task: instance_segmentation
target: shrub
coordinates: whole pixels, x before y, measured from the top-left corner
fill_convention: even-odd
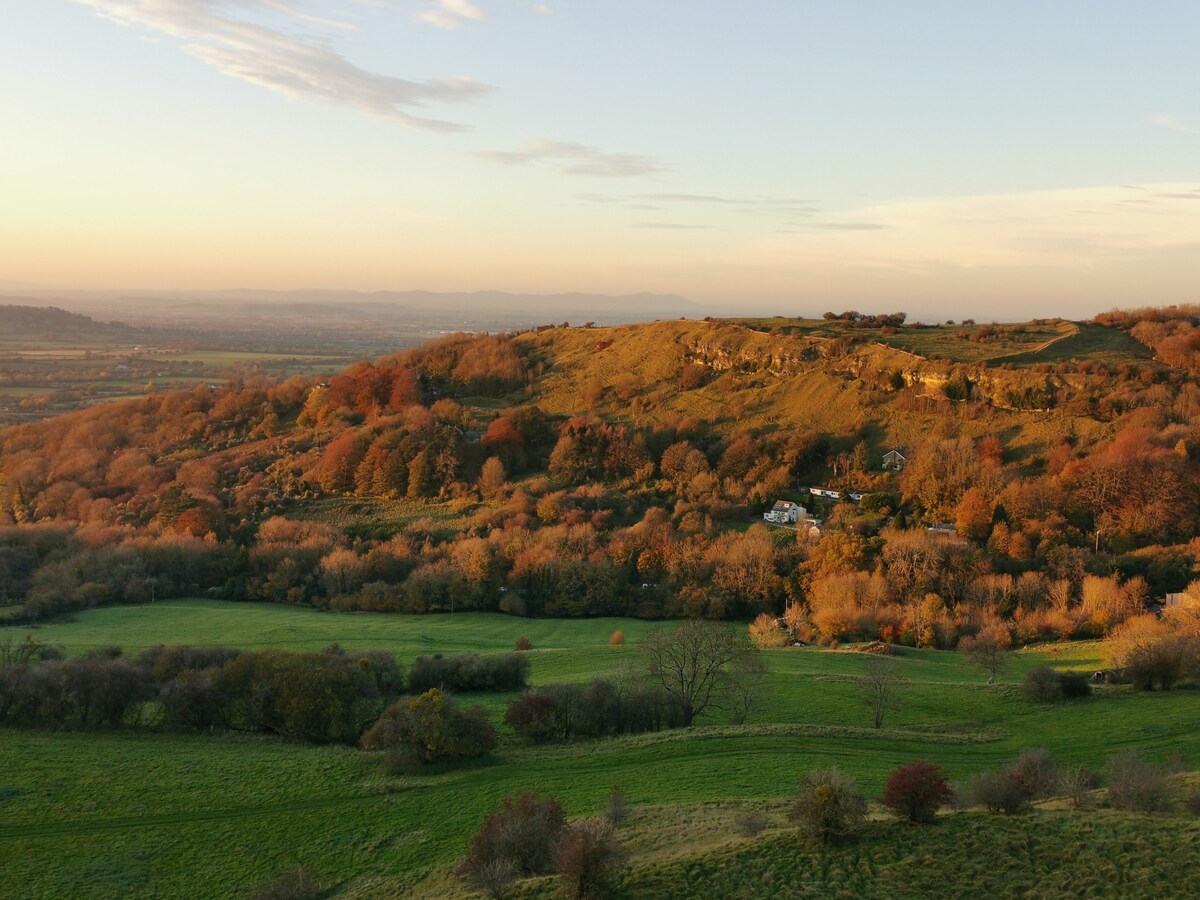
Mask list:
[[[1093,790],[1099,787],[1101,779],[1098,773],[1083,766],[1079,766],[1061,775],[1060,788],[1076,809],[1085,808],[1090,802]]]
[[[1169,785],[1166,773],[1148,764],[1135,750],[1126,750],[1112,756],[1108,762],[1109,781],[1108,800],[1114,807],[1139,812],[1152,812],[1163,811],[1169,808]]]
[[[387,708],[362,739],[364,749],[389,751],[391,764],[403,767],[410,763],[425,764],[455,759],[479,757],[497,746],[496,734],[481,707],[460,709],[438,690],[432,689],[417,697],[402,698]]]
[[[1044,703],[1050,703],[1059,701],[1063,699],[1063,689],[1061,680],[1057,672],[1049,666],[1040,666],[1028,672],[1022,683],[1021,692],[1025,699],[1031,702]]]
[[[605,886],[613,871],[624,860],[624,850],[614,836],[612,826],[604,820],[584,820],[567,829],[558,846],[555,858],[556,870],[561,877],[568,896],[575,898],[591,898],[603,896]]]
[[[735,820],[735,829],[739,835],[749,838],[757,837],[769,824],[768,816],[761,812],[756,811],[739,815]]]
[[[846,840],[864,820],[867,807],[866,800],[857,791],[853,780],[835,768],[812,771],[801,780],[799,792],[788,814],[789,819],[799,825],[801,833],[815,842],[828,845]]]
[[[615,646],[619,646],[625,644],[625,638],[622,630],[616,630],[610,637],[609,644]]]
[[[628,807],[623,794],[618,786],[614,785],[610,792],[603,818],[614,828],[620,825],[625,819],[628,813]]]
[[[1022,812],[1028,807],[1030,796],[1025,786],[1018,776],[1010,772],[991,772],[978,775],[968,783],[967,794],[972,804],[982,806],[990,811],[1010,815]]]
[[[1030,702],[1047,703],[1085,698],[1091,695],[1092,690],[1086,675],[1076,672],[1059,672],[1048,666],[1041,666],[1028,672],[1021,686],[1022,695]]]
[[[516,639],[515,646],[515,650],[518,652],[526,652],[533,649],[533,644],[526,636],[522,635]]]
[[[1063,699],[1068,700],[1082,699],[1092,696],[1092,687],[1086,674],[1079,672],[1061,672],[1059,676]]]
[[[558,699],[555,695],[545,692],[531,692],[509,701],[505,714],[505,722],[521,736],[536,744],[567,739],[561,733],[561,725],[558,713]]]
[[[763,649],[781,647],[787,642],[787,633],[776,617],[764,612],[759,615],[749,626],[749,631],[751,638],[758,647]]]
[[[326,895],[316,876],[310,871],[301,867],[297,867],[284,873],[277,878],[258,887],[252,896],[256,900],[318,900]]]
[[[498,872],[507,868],[513,878],[547,874],[553,871],[556,848],[565,826],[562,807],[553,797],[524,793],[504,797],[499,810],[490,814],[469,844],[466,858],[457,873],[470,883],[481,887],[484,881],[495,881]]]
[[[1149,614],[1129,619],[1112,632],[1109,642],[1109,653],[1112,661],[1132,683],[1136,690],[1153,690],[1156,685],[1163,690],[1168,690],[1179,680],[1195,673],[1200,667],[1200,640],[1189,634],[1181,633],[1171,625]]]
[[[1194,816],[1200,816],[1200,792],[1192,792],[1184,801],[1184,807],[1187,812]]]
[[[1024,787],[1030,799],[1039,799],[1054,795],[1059,787],[1059,779],[1056,766],[1049,752],[1042,747],[1022,750],[1017,759],[1008,769],[1008,773],[1018,779]]]
[[[918,761],[908,765],[899,767],[890,773],[880,802],[899,818],[915,823],[930,823],[934,821],[937,810],[952,800],[953,794],[941,768],[930,762]]]

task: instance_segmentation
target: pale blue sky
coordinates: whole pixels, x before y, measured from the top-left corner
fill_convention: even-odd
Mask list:
[[[1085,314],[1110,306],[1198,300],[1200,268],[1200,5],[1194,2],[823,2],[409,0],[8,0],[0,41],[0,281],[102,288],[321,287],[355,289],[672,292],[729,309],[816,312],[837,306],[903,308],[924,315]]]

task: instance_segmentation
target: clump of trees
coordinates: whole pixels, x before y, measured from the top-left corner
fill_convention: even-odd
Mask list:
[[[482,706],[462,708],[438,688],[431,688],[418,696],[401,698],[389,706],[362,737],[361,746],[367,750],[387,752],[387,767],[398,770],[435,763],[480,757],[495,749],[499,740]]]
[[[419,656],[413,661],[408,674],[408,683],[410,691],[421,692],[436,688],[445,691],[470,692],[507,692],[525,689],[531,665],[529,659],[519,651],[507,654],[491,655],[468,654],[453,656]]]
[[[581,899],[602,896],[607,882],[626,856],[615,832],[616,825],[609,816],[567,824],[561,805],[553,797],[531,793],[519,793],[504,797],[499,809],[491,813],[469,843],[465,858],[456,871],[460,878],[490,897],[506,897],[516,879],[558,873],[567,896]]]
[[[568,742],[578,737],[590,738],[649,732],[684,726],[684,713],[677,700],[661,686],[639,680],[625,681],[596,678],[586,685],[572,684],[548,685],[526,693],[508,703],[504,720],[517,734],[533,743]]]
[[[18,648],[15,661],[0,666],[0,722],[76,728],[136,726],[195,731],[231,730],[263,733],[312,742],[353,744],[403,686],[403,674],[393,655],[384,650],[348,653],[335,647],[316,653],[269,650],[240,651],[221,647],[157,646],[131,659],[115,646],[67,661],[32,642]]]

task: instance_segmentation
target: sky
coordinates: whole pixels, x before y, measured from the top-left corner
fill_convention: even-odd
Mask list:
[[[201,290],[226,288],[636,293],[675,293],[724,312],[909,311],[911,316],[1009,319],[1056,315],[1082,317],[1111,307],[1200,301],[1200,4],[1192,0],[1004,0],[545,0],[5,0],[0,43],[0,288]]]

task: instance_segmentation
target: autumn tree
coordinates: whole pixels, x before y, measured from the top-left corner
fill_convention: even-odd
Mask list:
[[[917,761],[895,768],[889,775],[880,802],[898,818],[914,823],[927,824],[934,821],[938,809],[952,801],[954,795],[940,766],[926,761]]]
[[[385,710],[376,723],[363,735],[362,744],[365,749],[388,751],[395,763],[402,765],[408,762],[423,764],[449,759],[482,756],[497,746],[496,734],[481,707],[461,709],[435,687],[417,697],[403,698]]]

